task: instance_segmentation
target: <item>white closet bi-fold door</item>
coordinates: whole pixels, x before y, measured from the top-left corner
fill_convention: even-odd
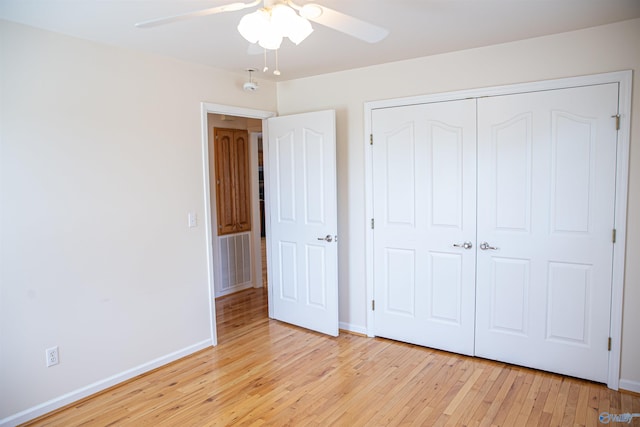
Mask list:
[[[373,110],[372,125],[375,143],[373,148],[374,248],[375,331],[377,335],[456,352],[475,355],[603,382],[607,381],[610,314],[617,131],[611,116],[618,112],[618,84],[599,85]]]

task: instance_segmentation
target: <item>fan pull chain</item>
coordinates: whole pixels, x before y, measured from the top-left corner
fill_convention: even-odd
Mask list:
[[[278,60],[278,50],[280,49],[276,49],[275,52],[275,69],[273,73],[274,75],[279,76],[281,73],[279,69]]]
[[[264,52],[264,65],[263,72],[265,72],[266,73],[269,69],[267,65],[267,50],[265,47]]]

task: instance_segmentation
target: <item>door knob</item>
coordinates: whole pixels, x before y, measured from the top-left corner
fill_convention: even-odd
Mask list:
[[[317,240],[325,241],[330,242],[334,241],[333,240],[332,236],[328,234],[324,237],[318,237]]]
[[[471,249],[473,246],[471,242],[468,241],[461,244],[458,244],[454,243],[453,246],[455,247],[467,249]]]
[[[491,246],[486,242],[484,242],[480,244],[479,248],[482,250],[498,250],[499,248]]]

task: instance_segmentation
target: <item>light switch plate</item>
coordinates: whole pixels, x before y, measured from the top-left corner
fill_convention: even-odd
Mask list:
[[[188,226],[189,228],[193,228],[197,227],[197,216],[195,212],[189,212],[188,215]]]

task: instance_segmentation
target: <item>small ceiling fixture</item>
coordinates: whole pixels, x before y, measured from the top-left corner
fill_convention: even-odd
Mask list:
[[[252,80],[252,72],[255,72],[256,70],[252,68],[249,68],[245,70],[249,73],[249,81],[244,83],[243,88],[244,91],[250,92],[254,92],[258,90],[258,84]]]

